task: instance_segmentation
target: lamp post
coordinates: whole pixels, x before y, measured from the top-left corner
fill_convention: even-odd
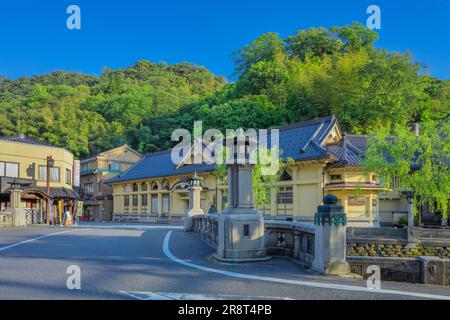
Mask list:
[[[414,219],[413,210],[414,196],[414,191],[410,190],[406,190],[408,191],[404,191],[404,196],[405,194],[408,204],[408,227],[411,228],[414,226]]]
[[[415,248],[416,239],[414,231],[414,218],[413,211],[414,195],[414,191],[412,190],[407,190],[403,192],[403,194],[406,198],[408,203],[408,222],[407,239],[408,243],[406,247],[406,248],[410,249]]]
[[[49,198],[47,201],[47,213],[46,222],[49,226],[50,222],[50,203],[51,199],[50,194],[50,168],[54,166],[54,161],[52,157],[53,156],[47,156],[46,163],[46,191]]]

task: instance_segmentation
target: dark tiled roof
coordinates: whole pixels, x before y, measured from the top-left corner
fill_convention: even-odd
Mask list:
[[[65,188],[50,188],[50,197],[54,199],[62,198],[77,199],[79,198],[79,196],[75,191]],[[29,192],[35,190],[39,191],[47,195],[47,192],[46,187],[28,186],[26,186],[21,189],[25,192]]]
[[[337,161],[328,165],[330,167],[338,167],[351,166],[355,167],[363,165],[362,164],[368,141],[371,138],[368,136],[364,136],[344,135],[340,141],[336,143],[330,144],[326,146],[330,153],[340,160]]]
[[[79,197],[79,195],[74,191],[69,189],[63,188],[50,188],[50,196],[53,198],[63,198],[78,199]],[[40,190],[44,192],[46,192],[46,188],[44,187],[36,187]]]
[[[331,130],[337,122],[334,116],[322,118],[299,123],[279,128],[279,135],[281,155],[282,159],[291,158],[297,161],[319,159],[331,156],[329,151],[321,145]],[[138,162],[127,171],[120,175],[110,179],[106,182],[112,183],[168,176],[188,174],[195,172],[210,172],[214,170],[214,165],[201,164],[199,165],[187,165],[183,166],[178,169],[171,159],[171,150],[146,155]],[[268,141],[268,147],[272,145],[269,136]]]
[[[39,141],[35,139],[22,134],[18,134],[18,135],[2,137],[0,137],[0,140],[18,143],[30,144],[35,145],[39,145],[43,146],[54,147],[53,145],[43,142]]]
[[[374,137],[365,135],[344,135],[342,139],[338,143],[330,144],[326,146],[327,150],[339,160],[336,162],[329,164],[328,167],[346,167],[344,166],[355,167],[362,166],[369,141]],[[395,137],[386,137],[387,141],[393,142],[395,139]],[[391,161],[392,158],[388,155],[385,155],[387,161]]]

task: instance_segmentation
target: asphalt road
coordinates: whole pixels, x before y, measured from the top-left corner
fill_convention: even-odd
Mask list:
[[[220,264],[210,259],[213,249],[199,239],[197,235],[183,232],[180,228],[163,226],[104,224],[96,224],[75,228],[45,227],[32,227],[20,229],[0,229],[0,299],[188,299],[386,299],[416,299],[433,298],[422,294],[429,294],[450,297],[450,288],[388,282],[382,282],[382,292],[367,289],[364,281],[350,278],[320,276],[287,259],[275,258],[265,262],[234,265]],[[69,290],[66,284],[69,276],[66,272],[68,266],[79,266],[81,273],[81,290]]]

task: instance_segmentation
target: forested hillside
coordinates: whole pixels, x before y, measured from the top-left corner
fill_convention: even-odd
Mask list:
[[[283,40],[276,32],[263,35],[232,55],[236,65],[235,82],[229,83],[202,68],[187,63],[168,65],[139,61],[132,67],[116,70],[105,70],[100,77],[63,72],[15,80],[0,79],[0,135],[10,135],[19,132],[69,149],[81,158],[127,142],[142,153],[164,149],[171,146],[170,136],[173,129],[183,127],[190,129],[194,120],[204,120],[204,128],[213,127],[220,129],[241,127],[248,128],[266,128],[332,114],[337,115],[344,130],[354,133],[372,133],[381,127],[390,128],[392,124],[419,121],[425,113],[439,119],[450,113],[450,80],[437,80],[429,75],[424,67],[414,62],[409,54],[398,54],[373,47],[378,35],[359,24],[329,29],[317,28],[301,30]]]

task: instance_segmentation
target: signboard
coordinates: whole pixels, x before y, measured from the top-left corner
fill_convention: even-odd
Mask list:
[[[348,200],[349,207],[350,206],[366,206],[366,197],[361,197],[357,198],[353,197],[350,197]]]
[[[76,217],[82,217],[83,215],[83,201],[77,201],[76,213]]]
[[[76,187],[80,187],[80,161],[78,160],[74,160],[73,169],[73,176],[74,174],[73,181],[73,186]]]

